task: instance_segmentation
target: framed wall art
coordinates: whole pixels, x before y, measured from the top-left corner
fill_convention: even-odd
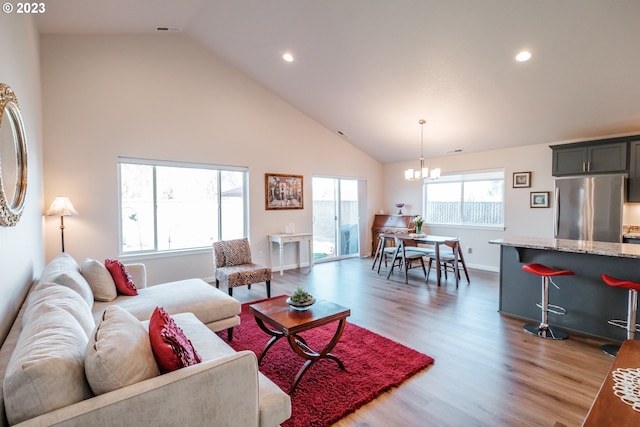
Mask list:
[[[549,203],[549,199],[550,191],[544,191],[540,192],[530,192],[530,208],[546,208],[550,207]]]
[[[303,186],[303,175],[275,174],[266,173],[265,176],[265,210],[304,209]]]
[[[513,182],[512,187],[515,188],[527,188],[531,186],[531,172],[515,172],[517,173],[513,173]]]

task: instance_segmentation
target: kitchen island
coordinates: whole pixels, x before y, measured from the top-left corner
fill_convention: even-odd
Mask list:
[[[567,309],[567,314],[563,316],[549,313],[549,324],[569,332],[574,331],[618,341],[626,340],[626,330],[607,324],[608,319],[627,319],[627,290],[612,288],[604,283],[600,276],[603,274],[640,282],[640,245],[588,241],[526,237],[514,237],[494,240],[489,243],[501,245],[499,311],[505,314],[539,323],[541,316],[540,309],[535,305],[541,301],[541,277],[522,271],[523,264],[540,263],[552,268],[573,270],[576,275],[557,277],[552,280],[561,288],[557,290],[553,285],[549,285],[549,302]]]

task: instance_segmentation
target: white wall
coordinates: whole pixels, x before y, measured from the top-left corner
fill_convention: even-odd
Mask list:
[[[24,122],[28,146],[28,184],[24,210],[20,221],[15,227],[0,227],[0,341],[4,339],[10,323],[15,316],[34,277],[39,275],[43,267],[44,257],[42,242],[42,172],[41,155],[42,149],[41,126],[41,102],[38,47],[38,38],[31,16],[0,13],[0,82],[8,84],[17,96]]]
[[[250,237],[255,262],[268,263],[267,234],[282,232],[287,223],[294,221],[296,232],[312,232],[311,178],[314,174],[364,178],[369,189],[381,189],[382,165],[180,34],[160,34],[150,36],[44,35],[41,39],[41,53],[45,141],[44,152],[45,206],[57,195],[68,195],[81,216],[65,218],[65,250],[81,262],[85,257],[101,259],[118,256],[117,157],[122,156],[228,165],[247,166],[250,172]],[[264,176],[266,172],[304,175],[305,210],[266,211],[264,207]],[[213,273],[211,252],[201,254],[146,260],[151,283],[188,277],[210,277]],[[52,259],[60,250],[59,218],[45,218],[46,259]],[[370,219],[381,204],[382,192],[368,190],[366,211],[361,216]],[[296,263],[297,250],[288,246],[284,265]]]
[[[487,243],[492,239],[518,235],[527,236],[553,237],[552,219],[553,215],[552,208],[530,208],[529,199],[530,191],[549,191],[553,194],[553,179],[551,175],[552,153],[548,143],[469,154],[462,154],[426,159],[426,164],[429,168],[440,167],[443,174],[475,170],[505,168],[505,230],[488,230],[457,227],[428,227],[427,231],[432,234],[460,237],[467,265],[495,271],[499,271],[499,246]],[[402,209],[404,213],[415,215],[421,214],[422,204],[422,182],[409,182],[404,179],[404,170],[411,167],[416,169],[417,159],[412,162],[389,164],[384,166],[384,205],[378,207],[388,213],[397,212],[395,202],[403,202],[408,205]],[[532,171],[531,188],[512,188],[512,173]],[[470,247],[472,252],[466,253]]]

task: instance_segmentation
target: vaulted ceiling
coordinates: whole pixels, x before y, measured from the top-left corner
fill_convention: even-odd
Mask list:
[[[300,110],[383,163],[417,159],[420,147],[420,119],[425,119],[424,136],[426,157],[523,145],[606,136],[640,131],[640,0],[288,0],[54,0],[46,3],[47,11],[35,18],[40,33],[156,34],[164,38],[175,29],[200,44]],[[516,62],[515,55],[523,49],[533,53],[528,62]],[[292,53],[294,62],[284,62],[283,53]],[[167,31],[157,31],[157,27],[171,28]]]

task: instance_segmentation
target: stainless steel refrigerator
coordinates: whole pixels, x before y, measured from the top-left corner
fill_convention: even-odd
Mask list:
[[[578,177],[559,178],[555,180],[555,203],[554,234],[556,238],[565,239],[610,242],[622,242],[622,219],[625,185],[625,175],[618,174]]]

